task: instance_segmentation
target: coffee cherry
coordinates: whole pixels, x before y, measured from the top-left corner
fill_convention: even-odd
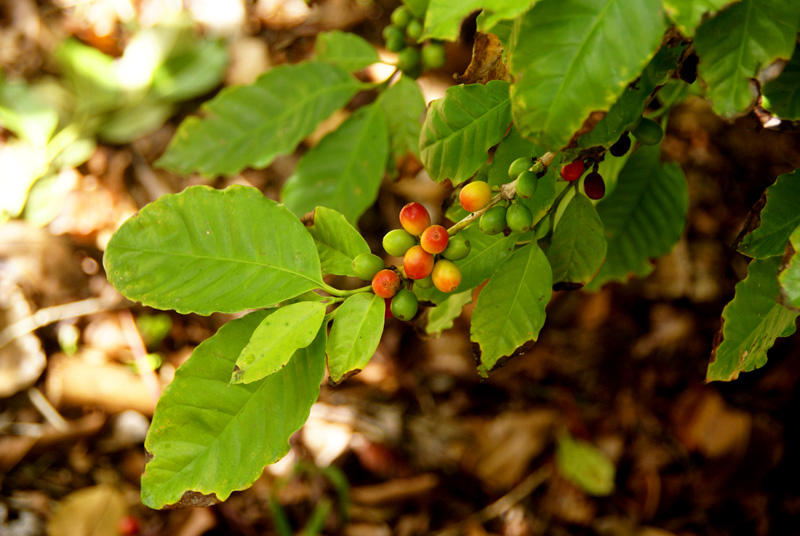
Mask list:
[[[538,182],[536,174],[527,170],[518,175],[516,186],[516,194],[521,197],[526,198],[530,197],[535,193]]]
[[[663,136],[663,131],[658,123],[650,119],[643,117],[632,131],[633,135],[644,145],[654,145],[659,143]]]
[[[508,171],[508,175],[510,179],[514,179],[521,173],[528,170],[532,166],[531,158],[527,157],[521,157],[514,160],[509,166]]]
[[[447,248],[443,252],[444,257],[451,260],[458,260],[464,258],[469,254],[471,247],[470,242],[461,234],[456,234],[450,238]]]
[[[383,298],[392,298],[400,287],[401,283],[399,276],[395,271],[388,269],[383,269],[378,272],[375,275],[372,279],[371,285],[374,293]]]
[[[391,36],[385,40],[386,49],[392,52],[398,52],[402,50],[406,47],[405,38],[402,36]]]
[[[697,77],[697,67],[699,62],[699,58],[695,52],[686,57],[680,66],[679,71],[679,76],[685,83],[691,84],[695,82]]]
[[[424,278],[431,274],[434,264],[434,259],[433,255],[423,250],[421,246],[415,245],[406,252],[403,259],[403,267],[407,277],[416,280]]]
[[[415,238],[409,233],[403,229],[395,229],[390,231],[383,237],[382,244],[385,251],[391,256],[402,257],[409,248],[416,244]]]
[[[398,52],[397,61],[397,68],[407,74],[419,70],[420,58],[420,53],[418,49],[414,47],[406,47]]]
[[[425,289],[429,288],[433,286],[433,283],[431,278],[430,275],[426,277],[421,279],[419,279],[414,281],[414,288],[418,288]]]
[[[577,160],[573,162],[565,165],[561,169],[561,177],[565,180],[570,182],[578,179],[583,174],[584,170],[583,160]]]
[[[431,223],[430,216],[426,208],[419,203],[415,202],[411,202],[403,206],[399,214],[400,223],[406,231],[415,236],[419,236]]]
[[[601,199],[605,193],[605,185],[602,177],[597,171],[593,171],[586,176],[583,185],[584,191],[588,198],[595,200]]]
[[[353,259],[352,263],[353,273],[362,280],[371,280],[376,273],[385,267],[383,260],[379,257],[370,253],[362,253]]]
[[[396,26],[401,28],[405,28],[409,24],[413,18],[413,15],[407,7],[403,6],[398,6],[392,13],[390,17],[392,24]]]
[[[629,136],[627,132],[624,132],[620,137],[614,144],[610,146],[609,151],[612,155],[616,157],[620,157],[627,153],[631,145],[631,141]]]
[[[532,216],[528,208],[520,203],[512,203],[508,208],[506,212],[506,222],[508,227],[513,231],[517,231],[524,232],[531,228],[532,220]]]
[[[425,70],[433,70],[441,68],[446,63],[446,52],[444,46],[439,43],[429,42],[423,46],[421,51],[422,65]]]
[[[392,299],[390,307],[392,315],[400,320],[407,321],[411,320],[416,315],[418,308],[418,301],[416,295],[412,292],[406,289],[400,289]]]
[[[420,245],[427,253],[436,254],[443,252],[446,248],[449,240],[449,236],[446,228],[440,225],[431,225],[424,230],[420,237]]]
[[[491,198],[491,189],[488,183],[484,181],[476,180],[464,186],[459,193],[459,202],[464,210],[471,212],[476,212],[484,208],[488,203]]]
[[[444,259],[437,261],[433,269],[432,278],[435,287],[439,290],[446,293],[451,292],[457,288],[461,281],[461,273],[458,267],[453,262]]]
[[[482,215],[479,221],[479,226],[480,230],[487,234],[496,234],[502,232],[506,227],[506,207],[498,205],[493,207]]]
[[[118,520],[117,526],[117,533],[121,536],[137,536],[140,532],[140,525],[138,520],[135,516],[127,515]]]
[[[403,43],[405,39],[405,34],[402,28],[394,25],[388,25],[383,29],[382,34],[385,42],[387,42],[394,39],[395,41],[398,37]]]
[[[421,35],[423,30],[423,26],[422,22],[417,19],[414,19],[409,22],[406,28],[406,35],[413,40],[417,41]]]

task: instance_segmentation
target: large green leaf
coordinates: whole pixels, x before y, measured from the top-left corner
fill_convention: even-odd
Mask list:
[[[342,214],[332,209],[320,206],[315,209],[313,226],[307,228],[313,237],[316,244],[321,262],[323,272],[331,274],[357,276],[354,272],[352,266],[353,259],[362,253],[370,253],[369,245],[356,228],[351,225]]]
[[[187,491],[215,496],[221,500],[227,499],[232,492],[248,487],[261,475],[263,467],[278,460],[289,451],[288,439],[307,419],[311,406],[319,394],[319,386],[324,374],[325,329],[320,330],[316,340],[309,347],[296,351],[286,367],[260,381],[248,384],[228,384],[236,357],[268,312],[258,311],[230,322],[196,348],[189,360],[181,366],[159,401],[145,443],[145,448],[152,456],[143,473],[141,493],[143,503],[152,508],[159,508],[178,502]]]
[[[318,33],[315,49],[317,60],[336,65],[350,72],[357,71],[380,61],[377,51],[371,44],[361,37],[353,33],[337,31]]]
[[[341,212],[349,221],[354,222],[375,200],[382,178],[389,150],[388,129],[385,116],[379,106],[373,103],[360,109],[301,158],[293,174],[285,184],[282,193],[282,198],[287,207],[298,215],[302,215],[318,206],[325,206]]]
[[[631,156],[620,174],[615,189],[596,206],[604,226],[608,245],[606,260],[589,287],[594,289],[611,280],[623,281],[630,275],[645,276],[653,269],[649,259],[667,254],[678,240],[685,224],[688,204],[688,193],[685,179],[679,167],[674,163],[662,164],[659,159],[660,146],[641,146]]]
[[[536,340],[545,320],[545,308],[550,298],[552,290],[552,277],[550,265],[544,253],[534,242],[518,249],[500,266],[480,293],[471,320],[470,338],[479,344],[481,352],[480,372],[484,374],[494,366],[500,357],[509,355],[522,344],[530,340]]]
[[[363,369],[369,361],[377,348],[383,331],[385,314],[385,306],[384,299],[371,293],[359,293],[347,298],[335,312],[334,318],[327,347],[327,354],[328,368],[331,379],[336,383],[348,374]]]
[[[800,120],[800,46],[797,46],[792,57],[778,77],[765,84],[762,91],[763,95],[762,104],[769,111],[783,119]]]
[[[380,95],[378,102],[384,111],[389,131],[389,137],[392,154],[396,157],[404,157],[409,151],[419,158],[419,139],[423,115],[425,111],[425,102],[418,84],[412,79],[402,75],[397,81]]]
[[[666,12],[685,36],[690,37],[694,34],[696,28],[705,14],[712,14],[736,0],[662,0]]]
[[[453,327],[454,320],[460,316],[464,306],[470,302],[472,298],[472,290],[451,294],[438,305],[429,309],[427,319],[425,330],[428,335],[438,335],[443,331]]]
[[[450,179],[454,185],[459,184],[476,172],[488,157],[487,150],[502,139],[511,121],[507,82],[494,80],[485,85],[477,84],[451,86],[446,92],[445,97],[432,102],[424,122],[419,142],[421,160],[432,179],[439,182]]]
[[[510,68],[516,79],[511,88],[512,114],[516,125],[522,134],[551,151],[565,146],[592,111],[608,109],[629,82],[636,78],[659,47],[665,27],[664,18],[659,0],[541,0],[516,23],[510,54]]]
[[[236,359],[235,368],[231,377],[231,383],[252,383],[278,371],[287,364],[296,350],[307,347],[315,338],[325,315],[326,304],[316,301],[303,301],[276,308],[260,323]]]
[[[788,59],[792,54],[800,20],[800,13],[795,0],[742,0],[702,23],[697,29],[694,43],[699,58],[698,73],[708,85],[708,96],[712,99],[714,111],[721,116],[730,117],[747,110],[755,98],[750,88],[751,79],[755,77],[759,69],[779,58]]]
[[[584,195],[576,195],[569,203],[553,233],[550,247],[546,252],[551,265],[554,282],[567,282],[585,284],[596,274],[605,258],[607,246],[602,222],[593,204]]]
[[[558,439],[556,455],[556,464],[560,473],[566,478],[574,483],[591,495],[602,496],[610,495],[614,491],[615,469],[614,465],[604,453],[592,444],[581,440],[576,440],[566,435]]]
[[[238,312],[246,309],[266,307],[321,286],[320,263],[313,240],[303,226],[286,208],[266,198],[255,188],[234,185],[224,190],[215,190],[206,186],[193,186],[178,194],[169,194],[146,206],[136,215],[125,222],[109,241],[104,258],[104,264],[108,278],[117,289],[128,298],[159,309],[173,309],[182,313]]]
[[[755,259],[749,264],[747,277],[736,285],[734,299],[727,304],[722,314],[722,341],[715,349],[707,371],[707,381],[717,380],[728,381],[736,379],[741,372],[751,371],[764,365],[767,360],[767,352],[777,338],[791,335],[794,331],[798,312],[785,307],[778,302],[780,291],[777,276],[782,257],[777,256],[764,259]]]
[[[493,26],[498,20],[514,18],[528,9],[535,0],[430,0],[425,17],[424,31],[421,39],[435,38],[453,41],[457,40],[462,21],[466,16],[476,10],[484,9],[492,12],[491,19],[486,21],[486,26]]]
[[[791,235],[790,241],[792,252],[786,265],[779,274],[779,280],[784,299],[784,303],[789,306],[800,309],[800,226],[798,226]]]
[[[760,225],[743,238],[738,248],[739,252],[750,257],[761,259],[778,255],[782,255],[791,234],[800,223],[800,169],[793,172],[781,175],[766,191],[766,203],[760,214]]]
[[[207,175],[236,173],[247,167],[263,168],[269,165],[276,156],[290,152],[322,121],[347,102],[362,85],[340,67],[320,62],[305,62],[300,64],[275,67],[257,79],[253,84],[226,89],[202,106],[204,117],[190,117],[181,124],[166,152],[156,163],[161,166],[182,173],[197,171]]]

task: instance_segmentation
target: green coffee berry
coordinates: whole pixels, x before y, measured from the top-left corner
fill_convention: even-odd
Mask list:
[[[406,28],[406,34],[411,40],[417,41],[421,35],[423,30],[423,26],[422,22],[417,19],[414,19],[409,22]]]
[[[496,234],[502,232],[506,227],[506,207],[499,205],[491,208],[480,217],[479,224],[480,230],[487,234]]]
[[[430,275],[425,278],[414,280],[414,287],[417,288],[425,289],[429,288],[433,286],[433,282]]]
[[[446,63],[446,52],[444,46],[439,43],[429,42],[423,46],[421,51],[422,65],[425,70],[432,70],[440,68]]]
[[[398,257],[402,257],[406,252],[409,249],[416,244],[416,238],[403,229],[395,229],[388,232],[383,238],[382,243],[384,250],[390,255]]]
[[[529,230],[532,224],[532,215],[527,207],[519,203],[514,203],[506,210],[506,223],[511,230],[522,232]]]
[[[385,267],[383,260],[379,257],[370,253],[363,253],[353,258],[352,265],[353,273],[361,279],[367,281],[371,280],[376,273]]]
[[[535,193],[538,182],[538,178],[535,173],[527,170],[519,174],[517,178],[516,189],[517,195],[523,198],[529,198]]]
[[[418,308],[418,301],[416,295],[412,292],[406,289],[400,289],[392,299],[390,309],[393,316],[398,319],[405,321],[411,320],[416,315]]]
[[[414,19],[413,15],[407,7],[401,5],[395,9],[392,13],[390,17],[392,24],[398,27],[404,28]]]
[[[419,67],[420,59],[420,53],[418,49],[413,47],[406,47],[398,53],[397,66],[399,69],[405,73],[410,72]]]
[[[514,160],[510,165],[508,169],[508,175],[510,179],[514,179],[521,173],[529,169],[532,165],[531,158],[527,157],[521,157]]]
[[[633,135],[644,145],[654,145],[659,143],[663,136],[663,131],[658,123],[650,119],[643,117],[632,131]]]
[[[446,258],[452,260],[458,260],[464,258],[469,254],[471,247],[470,242],[461,234],[456,234],[450,238],[450,239],[447,247],[442,254]]]

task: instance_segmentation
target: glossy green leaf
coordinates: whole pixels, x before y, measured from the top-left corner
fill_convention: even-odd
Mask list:
[[[792,252],[785,266],[779,274],[779,281],[784,298],[784,303],[789,306],[800,309],[800,226],[798,226],[791,235],[790,241]]]
[[[320,61],[336,65],[349,72],[357,71],[380,61],[378,53],[372,45],[360,36],[349,32],[331,31],[318,34],[315,47],[316,58]]]
[[[445,97],[432,102],[424,122],[419,143],[421,159],[432,179],[439,182],[449,179],[457,186],[477,171],[488,157],[487,150],[502,140],[511,121],[508,94],[508,83],[501,81],[491,81],[485,85],[477,84],[451,86],[446,92]]]
[[[453,327],[454,320],[460,316],[464,306],[470,302],[472,298],[472,290],[451,294],[437,306],[433,307],[428,310],[427,323],[425,329],[426,333],[430,335],[438,335],[443,331]]]
[[[383,331],[385,314],[385,304],[384,299],[371,293],[359,293],[347,298],[335,312],[334,318],[327,347],[327,355],[328,369],[331,379],[336,382],[353,372],[362,370],[369,361],[377,348]]]
[[[252,383],[276,372],[285,366],[297,350],[306,347],[313,342],[319,331],[325,315],[326,305],[317,301],[303,301],[278,307],[262,320],[236,359],[235,366],[230,379],[232,384]]]
[[[292,151],[300,141],[312,132],[320,122],[346,103],[362,85],[341,68],[320,62],[305,62],[298,64],[275,67],[260,77],[251,85],[228,88],[202,106],[203,117],[190,117],[181,124],[165,153],[158,161],[157,165],[182,173],[197,171],[207,175],[236,173],[247,167],[263,168],[269,165],[275,157]]]
[[[283,186],[282,201],[299,217],[320,205],[339,211],[351,222],[355,222],[366,209],[374,203],[382,178],[389,150],[388,129],[385,117],[380,107],[372,104],[361,108],[302,157],[293,174]]]
[[[750,257],[761,259],[778,255],[782,255],[791,234],[800,223],[800,169],[793,172],[781,175],[766,191],[766,203],[760,214],[760,225],[744,236],[738,248],[739,252]]]
[[[754,100],[750,85],[758,70],[779,58],[788,59],[792,54],[800,21],[800,13],[795,0],[742,0],[702,23],[697,29],[694,42],[699,59],[698,72],[708,87],[708,95],[712,101],[714,111],[721,116],[731,117],[747,110]]]
[[[696,28],[700,23],[704,15],[712,15],[717,11],[729,4],[734,0],[662,0],[665,10],[667,14],[685,36],[692,37]]]
[[[545,309],[552,292],[552,275],[549,263],[544,253],[534,242],[518,249],[500,266],[480,293],[472,316],[470,334],[473,341],[479,344],[481,352],[481,363],[479,369],[484,375],[494,366],[500,357],[510,355],[514,350],[527,341],[536,340],[545,320]]]
[[[630,275],[645,276],[653,269],[649,259],[667,254],[678,240],[685,225],[688,203],[688,193],[685,179],[679,167],[674,163],[661,164],[660,159],[660,146],[641,146],[632,154],[619,176],[616,188],[596,206],[604,226],[608,245],[606,260],[589,287],[595,289],[609,281],[624,281]]]
[[[493,186],[497,186],[515,180],[508,176],[508,169],[510,164],[516,159],[520,157],[540,157],[544,152],[540,147],[520,135],[518,130],[512,126],[510,132],[500,143],[495,151],[491,164],[488,170],[488,183]]]
[[[314,212],[314,220],[313,225],[307,228],[314,239],[318,250],[323,272],[331,274],[356,276],[352,268],[352,260],[359,255],[365,253],[370,253],[370,247],[357,229],[353,227],[341,213],[325,207],[317,207]]]
[[[762,103],[767,110],[783,119],[792,120],[800,120],[800,46],[797,46],[792,57],[778,77],[766,83],[762,89],[763,96]]]
[[[592,111],[608,110],[630,81],[635,79],[659,48],[665,28],[664,17],[659,0],[541,0],[517,22],[510,50],[510,68],[516,79],[511,88],[512,112],[515,124],[522,134],[550,150],[560,149],[567,143]]]
[[[324,373],[325,330],[320,330],[316,340],[308,347],[297,351],[284,368],[258,382],[232,385],[228,383],[236,358],[267,312],[257,311],[227,324],[196,348],[189,360],[178,369],[174,379],[160,398],[144,446],[152,456],[142,476],[141,494],[143,503],[152,508],[160,508],[178,502],[184,494],[191,491],[225,500],[234,491],[248,487],[260,476],[265,466],[278,460],[289,451],[288,439],[307,419],[311,406],[317,398]]]
[[[425,112],[425,102],[418,84],[411,78],[402,75],[397,81],[380,95],[378,102],[385,114],[389,132],[389,137],[392,154],[396,157],[404,157],[409,151],[419,158],[419,139],[423,116]]]
[[[721,341],[713,352],[707,371],[707,381],[721,380],[728,381],[736,379],[741,372],[751,371],[764,365],[767,360],[767,352],[777,338],[790,335],[794,332],[796,319],[799,313],[785,307],[778,302],[780,291],[777,277],[781,262],[781,256],[762,259],[755,259],[750,262],[747,277],[736,285],[734,299],[727,304],[722,314],[722,336]]]
[[[552,270],[554,282],[565,282],[585,284],[592,279],[604,261],[607,247],[603,224],[593,204],[584,195],[577,195],[569,203],[555,228],[547,254]]]
[[[204,186],[193,186],[178,194],[169,194],[148,205],[122,225],[108,243],[104,258],[104,264],[108,278],[117,289],[128,298],[159,309],[173,309],[182,313],[238,312],[247,309],[269,306],[321,286],[319,258],[313,240],[301,223],[284,207],[265,197],[255,188],[238,186],[217,190]]]
[[[425,17],[424,31],[421,39],[433,38],[453,41],[457,40],[463,19],[474,11],[482,9],[491,12],[490,19],[485,22],[490,26],[500,20],[514,18],[528,9],[535,0],[430,0]]]
[[[614,465],[605,454],[592,444],[585,441],[575,439],[568,436],[559,437],[556,454],[556,463],[559,473],[591,495],[600,496],[607,496],[614,492],[615,470]]]

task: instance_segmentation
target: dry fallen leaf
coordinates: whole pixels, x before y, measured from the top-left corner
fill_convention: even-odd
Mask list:
[[[125,499],[120,491],[109,485],[99,485],[94,487],[84,488],[69,494],[59,502],[48,524],[48,536],[118,536],[117,528],[119,521],[127,514],[127,507]]]

